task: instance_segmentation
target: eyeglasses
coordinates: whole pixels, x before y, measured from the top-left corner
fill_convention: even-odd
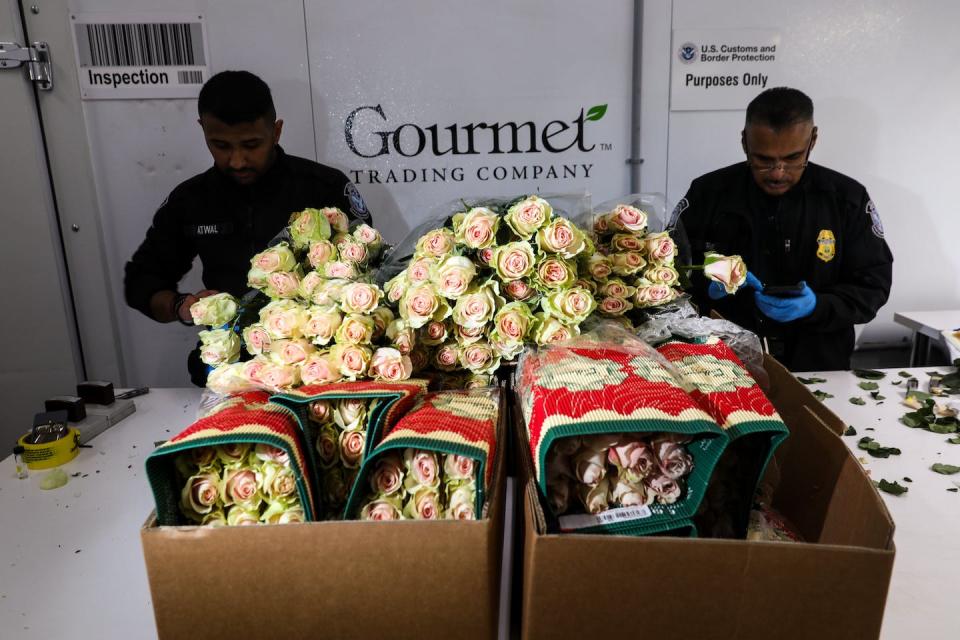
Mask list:
[[[795,161],[761,162],[752,158],[750,153],[747,150],[748,160],[748,164],[757,172],[763,174],[768,173],[779,168],[785,173],[795,172],[803,169],[808,165],[809,157],[812,148],[813,138],[812,136],[805,151],[803,160]]]

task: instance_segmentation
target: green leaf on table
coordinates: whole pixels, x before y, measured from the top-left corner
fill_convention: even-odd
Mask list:
[[[958,488],[954,487],[952,488],[947,488],[946,490],[949,492],[953,492],[955,493],[959,491]]]
[[[879,388],[877,383],[873,382],[866,381],[864,382],[860,382],[858,385],[862,390],[869,391],[877,390]]]
[[[958,427],[956,419],[951,419],[938,419],[928,426],[929,431],[940,434],[944,434],[957,433]]]
[[[590,121],[597,121],[601,119],[605,114],[607,110],[607,104],[592,106],[587,112],[585,120]]]
[[[955,437],[949,438],[948,437],[947,442],[951,444],[960,444],[960,436]]]
[[[952,475],[960,472],[960,466],[958,466],[940,463],[935,463],[931,466],[931,470],[937,473],[947,475]]]
[[[897,481],[890,482],[882,478],[877,485],[878,489],[886,493],[897,496],[901,495],[908,492],[908,488],[901,485]]]
[[[912,397],[922,403],[928,400],[932,400],[934,396],[929,393],[916,390],[907,391],[906,398]]]
[[[895,380],[897,381],[892,381],[891,384],[895,386],[899,385],[904,381],[900,380]]]
[[[843,434],[843,436],[853,436],[857,435],[857,431],[856,430],[852,425],[848,425],[846,429]]]
[[[941,376],[942,378],[942,373],[938,371],[929,371],[925,372],[927,376]]]
[[[810,377],[808,378],[797,376],[797,380],[804,384],[815,384],[824,383],[828,381],[824,378],[816,377]]]
[[[866,404],[865,400],[859,397],[851,397],[850,399],[849,397],[849,402],[856,405],[864,405]]]
[[[898,375],[903,378],[909,378],[913,377],[913,375],[906,371],[900,371],[899,370]]]
[[[834,395],[817,389],[818,390],[813,390],[813,394],[818,400],[822,401],[830,398],[834,398]]]
[[[909,477],[904,476],[903,479],[906,482],[911,483],[914,481]]]
[[[901,450],[894,447],[885,447],[871,437],[865,436],[858,443],[858,448],[864,450],[873,457],[880,458],[887,458],[891,455],[901,455]]]
[[[873,399],[879,402],[881,402],[886,399],[884,395],[880,395],[879,391],[874,391],[870,393],[870,395]]]
[[[852,372],[857,377],[870,380],[878,380],[883,378],[887,375],[884,372],[875,370],[867,369],[853,369]]]
[[[910,412],[903,415],[900,419],[901,423],[910,428],[919,428],[924,426],[925,422],[919,412]]]

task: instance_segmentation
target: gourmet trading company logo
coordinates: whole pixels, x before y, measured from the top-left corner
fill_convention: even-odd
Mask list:
[[[604,151],[612,150],[612,143],[597,143],[588,141],[588,123],[601,120],[607,111],[606,103],[581,109],[571,118],[560,118],[544,122],[535,120],[426,124],[411,122],[395,123],[381,104],[359,106],[349,112],[344,122],[344,140],[351,153],[360,158],[389,161],[389,168],[350,170],[356,183],[419,182],[463,181],[464,167],[449,167],[446,162],[442,167],[397,167],[398,157],[406,159],[447,160],[460,156],[522,156],[527,158],[534,154],[558,154],[566,152],[590,153],[597,149]],[[548,164],[539,164],[483,166],[472,168],[478,180],[558,179],[576,177],[588,177],[593,164]]]
[[[691,42],[687,42],[680,46],[678,50],[678,57],[682,63],[689,64],[695,62],[697,57],[698,49],[697,45]]]

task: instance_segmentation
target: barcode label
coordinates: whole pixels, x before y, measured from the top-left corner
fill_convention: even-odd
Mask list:
[[[558,517],[561,530],[570,531],[608,524],[648,518],[653,514],[649,506],[642,506],[613,508],[595,515],[587,514],[577,514]]]
[[[203,84],[203,75],[201,71],[178,71],[178,79],[180,84]]]
[[[209,73],[205,45],[205,25],[202,15],[150,15],[92,13],[72,15],[74,37],[82,97],[88,99],[196,98]]]
[[[201,23],[168,23],[100,24],[80,24],[76,26],[82,66],[104,67],[129,66],[192,66],[205,64]]]

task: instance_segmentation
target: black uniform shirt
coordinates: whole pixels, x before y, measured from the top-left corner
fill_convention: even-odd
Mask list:
[[[790,323],[779,323],[766,318],[755,308],[752,289],[744,288],[736,294],[713,302],[706,294],[708,282],[700,272],[693,272],[693,298],[705,316],[712,308],[736,323],[783,342],[784,351],[778,355],[792,371],[847,369],[854,344],[853,325],[869,322],[888,298],[892,277],[892,254],[883,237],[883,229],[874,204],[861,184],[839,173],[812,163],[808,165],[800,181],[786,195],[770,197],[758,187],[745,161],[707,174],[693,181],[684,199],[676,206],[671,224],[681,223],[675,232],[693,264],[701,264],[704,252],[711,250],[727,255],[741,254],[749,270],[767,285],[785,285],[805,281],[818,298],[812,315]]]
[[[288,155],[278,146],[274,165],[253,185],[240,185],[214,167],[178,185],[157,212],[143,242],[125,267],[125,297],[129,305],[152,318],[148,302],[155,293],[162,290],[176,290],[178,282],[189,270],[195,257],[199,255],[202,265],[202,280],[205,288],[227,292],[239,297],[249,291],[246,283],[252,255],[267,248],[268,243],[287,225],[291,214],[306,208],[338,207],[355,220],[372,224],[371,217],[357,189],[342,172],[306,159]]]

